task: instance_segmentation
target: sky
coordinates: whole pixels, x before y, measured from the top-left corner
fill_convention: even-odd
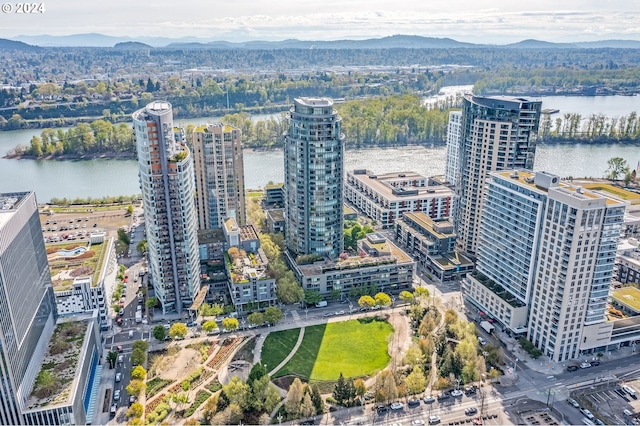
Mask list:
[[[198,37],[208,41],[221,40],[237,42],[255,40],[328,40],[378,38],[397,34],[452,38],[459,41],[479,43],[504,44],[530,39],[558,42],[588,41],[610,39],[640,40],[640,0],[542,0],[530,1],[508,0],[451,0],[447,1],[411,0],[156,0],[142,2],[133,0],[53,0],[41,2],[45,11],[31,14],[17,13],[18,2],[1,0],[0,38],[12,38],[22,35],[62,35],[96,33],[114,36],[146,37]]]

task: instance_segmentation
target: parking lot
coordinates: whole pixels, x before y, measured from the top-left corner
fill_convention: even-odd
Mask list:
[[[637,392],[640,388],[640,382],[636,381],[628,382],[612,381],[610,382],[600,382],[594,386],[589,386],[572,392],[571,396],[578,403],[578,407],[571,407],[570,410],[577,410],[580,416],[585,417],[585,410],[590,411],[594,417],[592,420],[596,424],[640,424],[637,418],[640,414],[640,403]]]

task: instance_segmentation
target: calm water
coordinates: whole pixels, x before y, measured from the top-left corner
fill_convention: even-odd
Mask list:
[[[131,195],[139,193],[137,166],[134,160],[100,159],[81,161],[13,160],[0,158],[0,192],[35,190],[39,202],[46,202],[53,198],[100,197],[114,195]],[[535,169],[548,171],[563,177],[602,177],[607,169],[607,159],[616,156],[623,157],[632,168],[640,161],[640,144],[636,146],[610,145],[595,146],[583,145],[539,145],[536,154]],[[412,170],[426,176],[445,173],[445,146],[415,147],[357,150],[351,150],[346,153],[345,164],[346,170],[365,168],[381,173],[403,170]],[[543,108],[556,108],[561,110],[560,114],[574,112],[586,115],[602,112],[610,116],[627,114],[639,109],[640,97],[608,96],[604,97],[551,97],[543,99]],[[281,151],[248,151],[244,152],[246,188],[261,188],[269,181],[279,182],[283,181],[283,155]],[[28,144],[32,136],[39,135],[40,130],[20,130],[0,133],[0,157],[18,144]],[[180,123],[203,123],[213,118],[195,118],[187,120],[176,120]],[[252,116],[254,120],[280,116],[278,114]]]

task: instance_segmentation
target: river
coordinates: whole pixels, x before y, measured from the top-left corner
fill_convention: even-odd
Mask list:
[[[106,196],[139,194],[136,160],[97,159],[77,161],[21,160],[0,158],[0,192],[9,192],[35,190],[38,202],[46,202],[53,198],[100,198]],[[535,170],[543,170],[563,176],[603,178],[607,167],[607,159],[622,156],[633,169],[640,160],[640,146],[611,144],[594,146],[585,144],[571,145],[549,145],[539,144],[536,153]],[[444,145],[430,147],[418,146],[348,150],[345,156],[345,170],[365,168],[378,173],[406,170],[414,171],[426,176],[444,174],[446,149]],[[560,113],[580,113],[585,117],[591,114],[603,113],[611,117],[625,115],[638,109],[638,97],[614,96],[582,97],[555,96],[543,98],[543,108],[560,109]],[[244,150],[245,174],[245,188],[250,189],[262,188],[268,181],[279,182],[283,180],[283,154],[281,150],[267,151]],[[19,130],[0,133],[0,157],[19,144],[28,144],[32,136],[40,134],[40,130]],[[203,117],[176,121],[178,123],[202,123],[220,118]],[[280,115],[277,114],[251,116],[255,121]]]

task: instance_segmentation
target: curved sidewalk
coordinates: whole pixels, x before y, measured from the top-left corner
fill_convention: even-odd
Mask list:
[[[270,377],[283,367],[294,356],[302,342],[305,332],[305,328],[304,326],[300,328],[299,336],[296,343],[292,349],[290,353],[283,361],[270,371],[267,373]],[[260,361],[262,351],[262,347],[266,338],[269,333],[262,333],[255,345],[254,352],[254,364],[259,363]]]

